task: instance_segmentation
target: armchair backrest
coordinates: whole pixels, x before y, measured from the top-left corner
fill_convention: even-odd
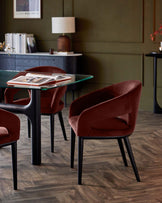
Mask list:
[[[47,91],[42,91],[41,94],[41,98],[48,96],[51,101],[51,107],[54,111],[55,107],[57,110],[57,106],[58,106],[61,99],[65,93],[67,88],[68,87],[64,86],[62,87],[54,88]],[[55,73],[66,73],[65,71],[57,67],[51,66],[38,66],[40,67],[29,68],[31,69],[26,69],[26,71],[37,72],[44,72],[48,73],[46,72]]]
[[[51,66],[37,66],[39,67],[35,67],[28,69],[25,70],[28,71],[39,72],[43,72],[58,73],[67,73],[65,71],[57,67]]]

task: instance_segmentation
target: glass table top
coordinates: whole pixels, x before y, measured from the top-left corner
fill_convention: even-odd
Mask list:
[[[71,77],[71,79],[69,80],[58,82],[54,83],[54,84],[38,86],[34,86],[22,85],[23,86],[17,85],[12,85],[12,86],[7,84],[7,81],[11,80],[15,76],[20,73],[24,74],[28,72],[23,71],[19,72],[21,71],[2,70],[0,70],[0,87],[5,88],[16,88],[33,89],[37,89],[46,90],[63,86],[74,84],[87,80],[92,79],[93,77],[92,75],[76,74],[69,74]],[[38,71],[37,74],[39,74]]]

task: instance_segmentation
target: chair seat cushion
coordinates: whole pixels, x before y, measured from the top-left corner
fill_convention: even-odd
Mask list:
[[[4,137],[9,135],[7,128],[3,127],[0,127],[0,137]]]
[[[106,121],[103,121],[102,118],[100,123],[94,123],[90,121],[90,126],[91,130],[89,135],[86,134],[86,131],[84,135],[81,136],[116,136],[114,135],[117,134],[117,136],[121,136],[126,135],[125,132],[126,131],[128,131],[129,127],[126,121],[125,120],[118,117],[116,118],[107,119]],[[78,124],[79,116],[74,116],[69,119],[70,124],[72,127],[75,133],[77,134],[77,128]],[[84,126],[83,127],[84,129]]]

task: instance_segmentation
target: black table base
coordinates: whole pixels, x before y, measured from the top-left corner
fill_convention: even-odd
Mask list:
[[[41,163],[41,123],[40,104],[40,90],[38,89],[31,89],[31,99],[28,105],[23,105],[6,104],[0,103],[0,108],[10,111],[14,113],[20,113],[24,114],[30,119],[32,126],[32,164],[35,165],[40,165]]]

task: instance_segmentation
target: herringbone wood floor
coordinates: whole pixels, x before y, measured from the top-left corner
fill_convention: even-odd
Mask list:
[[[129,167],[124,167],[118,146],[117,141],[115,140],[85,141],[83,173],[83,186],[77,186],[77,155],[75,159],[75,169],[71,169],[69,166],[70,154],[70,129],[67,118],[68,116],[68,108],[64,108],[63,114],[69,141],[65,141],[64,142],[57,116],[55,120],[56,125],[55,142],[55,153],[50,153],[49,122],[48,117],[42,117],[42,166],[35,166],[31,165],[31,139],[28,139],[27,134],[27,126],[26,117],[20,114],[21,122],[21,137],[18,143],[18,191],[14,191],[12,187],[12,181],[11,160],[10,147],[0,148],[0,202],[55,202],[53,203],[61,202],[65,203],[78,202],[102,203],[106,202],[121,203],[136,203],[158,203],[162,202],[162,115],[159,115],[148,112],[139,112],[138,119],[135,132],[130,138],[136,161],[139,171],[141,179],[140,183],[136,182],[132,169],[129,162]]]

